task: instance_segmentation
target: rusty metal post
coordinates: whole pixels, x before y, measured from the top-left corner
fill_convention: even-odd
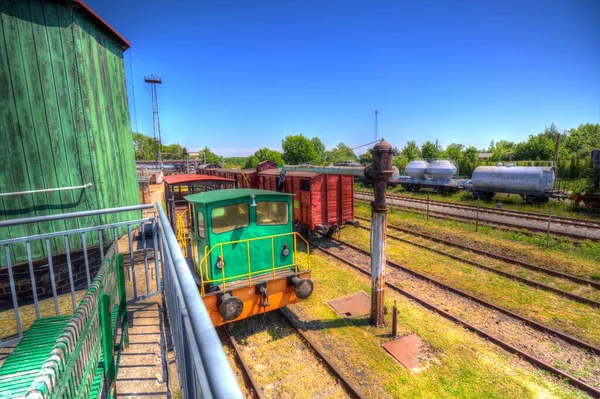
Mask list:
[[[392,338],[396,338],[398,336],[397,331],[397,308],[396,301],[394,301],[394,304],[392,316]]]
[[[372,204],[370,247],[371,251],[371,269],[372,279],[371,302],[371,324],[377,327],[385,327],[384,312],[384,298],[385,276],[386,250],[387,209],[386,202],[386,192],[387,182],[393,173],[392,166],[393,153],[391,145],[382,139],[372,148],[373,162],[365,171],[367,177],[373,179],[374,195],[374,200]]]

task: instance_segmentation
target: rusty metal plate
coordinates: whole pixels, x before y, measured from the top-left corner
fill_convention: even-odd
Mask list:
[[[339,314],[344,317],[352,317],[366,315],[370,313],[371,299],[369,295],[362,291],[355,294],[334,300],[328,301],[328,304]]]
[[[383,345],[384,349],[406,368],[412,370],[419,367],[419,358],[421,354],[421,348],[424,346],[422,341],[416,334],[412,334],[384,343]]]

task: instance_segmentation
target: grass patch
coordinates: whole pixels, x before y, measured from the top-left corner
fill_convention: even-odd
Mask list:
[[[600,345],[600,330],[594,327],[600,325],[600,315],[597,309],[566,299],[554,294],[523,285],[512,280],[461,262],[406,244],[389,239],[387,248],[388,258],[449,285],[543,323],[581,338],[593,344]],[[369,251],[369,231],[362,230],[346,230],[342,235],[343,239]]]
[[[436,361],[430,362],[427,369],[416,374],[403,368],[381,348],[381,344],[389,339],[390,328],[376,329],[368,325],[368,316],[349,319],[340,318],[327,303],[328,300],[352,294],[360,290],[370,293],[370,279],[317,252],[312,254],[313,275],[315,290],[310,299],[288,307],[307,328],[307,333],[324,348],[337,365],[368,397],[439,398],[492,398],[587,397],[583,393],[560,383],[555,379],[473,334],[391,291],[386,290],[386,305],[390,310],[395,299],[399,310],[399,334],[417,333],[427,345]],[[391,326],[391,315],[387,316],[387,323]]]
[[[474,224],[449,220],[431,219],[427,222],[425,215],[389,207],[388,223],[435,236],[451,236],[454,241],[469,243],[491,251],[500,252],[504,255],[589,279],[598,274],[598,262],[600,262],[600,244],[589,241],[583,241],[578,247],[570,241],[552,237],[550,241],[550,246],[546,249],[546,238],[543,234],[529,235],[511,231],[496,229],[486,226],[479,226],[479,231],[475,232]],[[355,206],[355,213],[356,217],[370,218],[371,211],[369,204],[357,202]]]
[[[552,205],[552,213],[554,216],[596,221],[600,221],[600,214],[589,213],[582,205],[578,208],[573,208],[571,201],[552,201],[545,203],[530,205],[525,204],[521,197],[517,195],[496,194],[491,201],[480,201],[480,207],[496,208],[496,203],[502,203],[505,209],[543,214],[548,215],[550,205]],[[452,203],[468,205],[476,205],[477,201],[470,192],[462,191],[446,194],[440,194],[431,190],[430,195],[430,199]],[[417,192],[405,191],[401,186],[387,188],[388,194],[399,195],[412,198],[427,199],[427,190]],[[354,187],[358,190],[368,191],[372,192],[374,190],[369,186],[366,187],[357,182]]]

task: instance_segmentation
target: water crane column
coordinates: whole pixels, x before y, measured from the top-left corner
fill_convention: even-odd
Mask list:
[[[374,200],[371,204],[372,209],[371,216],[371,233],[370,237],[371,267],[372,286],[371,291],[371,324],[377,327],[385,327],[384,314],[384,293],[385,281],[386,247],[387,215],[386,192],[387,182],[393,174],[392,165],[393,153],[391,145],[382,139],[381,141],[372,148],[373,162],[365,171],[365,175],[373,180],[374,194]]]
[[[386,193],[387,182],[393,174],[392,164],[393,154],[392,146],[383,139],[372,148],[373,159],[372,164],[366,167],[326,166],[294,165],[285,165],[282,170],[284,173],[288,171],[298,171],[331,174],[340,174],[364,177],[373,180],[375,199],[372,203],[370,247],[371,257],[372,289],[371,296],[371,323],[376,327],[385,327],[384,316],[384,295],[385,279],[386,245],[385,241],[387,226],[387,216]]]

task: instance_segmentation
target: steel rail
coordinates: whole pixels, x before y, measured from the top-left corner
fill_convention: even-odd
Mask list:
[[[433,278],[415,271],[400,264],[388,259],[387,264],[395,268],[420,279],[429,282],[442,288],[476,302],[484,306],[491,308],[521,321],[533,328],[543,332],[555,335],[565,341],[582,348],[591,351],[600,356],[600,348],[593,345],[578,338],[543,324],[499,306],[482,299],[476,297],[464,291],[441,282]],[[365,255],[369,255],[369,251],[367,251],[354,245],[338,239],[331,238],[331,241],[337,242]]]
[[[529,286],[553,293],[570,299],[577,302],[595,307],[600,307],[600,302],[587,298],[538,282],[488,266],[478,262],[474,261],[455,255],[409,240],[388,234],[387,237],[397,241],[403,242],[447,257],[476,267],[522,283]],[[369,228],[360,225],[359,228],[369,231]]]
[[[289,323],[303,339],[307,344],[316,356],[320,358],[341,382],[349,396],[359,399],[365,399],[365,397],[358,389],[343,373],[340,369],[333,364],[330,358],[321,351],[313,340],[303,331],[299,328],[294,320],[287,312],[282,309],[280,312],[286,318]]]
[[[265,397],[260,387],[256,381],[253,374],[243,356],[237,340],[230,334],[229,329],[229,325],[226,325],[221,328],[224,330],[225,334],[233,348],[236,356],[242,366],[243,370],[247,377],[254,391],[254,393],[258,399],[264,399]]]
[[[467,246],[437,237],[426,234],[413,231],[399,227],[394,225],[388,224],[388,228],[407,234],[423,238],[432,241],[461,249],[502,261],[506,263],[517,265],[534,271],[542,272],[546,274],[575,282],[584,285],[589,285],[596,289],[600,289],[600,282],[590,280],[580,277],[522,261],[517,259],[491,253],[473,247]],[[369,218],[355,217],[355,219],[370,222]]]
[[[527,234],[532,235],[536,233],[546,233],[547,229],[528,226],[522,226],[512,223],[487,220],[479,220],[479,225],[489,226],[495,228],[500,227],[504,230],[513,231],[523,234]],[[429,211],[429,216],[441,219],[452,220],[464,222],[465,220],[472,221],[476,220],[476,217],[466,216],[461,216],[438,211]],[[597,238],[552,230],[549,233],[554,236],[568,238],[574,240],[574,244],[578,244],[578,241],[588,240],[596,242],[600,241],[599,237]],[[416,213],[425,214],[425,210],[391,203],[387,204],[393,208],[409,210]],[[368,202],[367,200],[354,197],[357,201]],[[528,232],[523,232],[524,228]]]
[[[455,316],[420,298],[386,281],[386,286],[427,308],[460,325],[497,345],[511,353],[516,354],[539,367],[566,379],[569,384],[576,387],[597,397],[600,397],[600,389],[594,387],[572,375],[557,368],[539,359],[488,333],[460,318]],[[310,244],[332,257],[370,277],[370,273],[354,263],[338,255],[331,252],[318,244],[311,242]],[[345,245],[347,243],[339,242]],[[364,252],[360,249],[359,252]]]
[[[529,219],[535,219],[541,221],[547,221],[547,216],[543,214],[531,212],[508,209],[498,209],[486,207],[480,207],[478,211],[482,212],[506,216],[523,217]],[[579,227],[595,229],[600,228],[600,222],[565,217],[553,216],[552,221],[558,224],[565,224]],[[471,210],[476,212],[477,206],[473,205],[461,204],[438,200],[429,200],[430,203],[451,208]],[[427,203],[427,199],[409,197],[398,195],[388,194],[387,197],[409,202],[422,203]],[[355,193],[366,195],[374,195],[367,191],[355,190]]]

